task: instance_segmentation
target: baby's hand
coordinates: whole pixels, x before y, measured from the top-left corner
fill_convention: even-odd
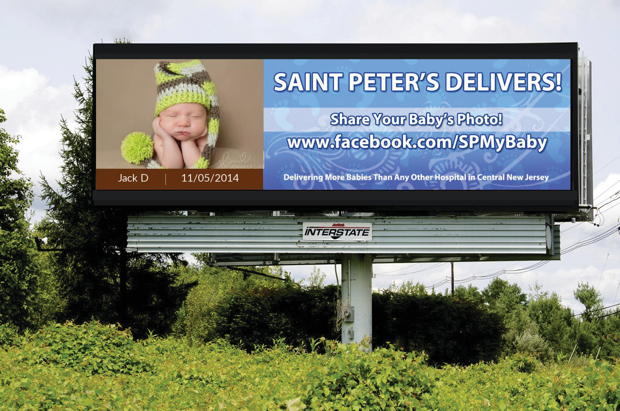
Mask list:
[[[153,129],[155,134],[153,139],[154,143],[154,148],[157,159],[163,167],[173,169],[183,168],[184,166],[183,156],[176,140],[160,126],[160,117],[155,117],[152,123]]]
[[[158,116],[156,117],[155,117],[152,123],[152,125],[154,133],[158,135],[164,139],[173,139],[173,137],[169,134],[161,127],[160,122],[160,117]]]

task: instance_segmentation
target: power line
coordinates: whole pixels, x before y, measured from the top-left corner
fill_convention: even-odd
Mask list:
[[[594,197],[594,201],[595,200],[600,197],[605,193],[610,190],[619,183],[620,183],[620,180],[617,180],[603,191]]]
[[[600,209],[601,209],[609,204],[613,203],[614,202],[619,200],[620,198],[620,197],[616,197],[615,199],[609,201],[598,207]],[[614,195],[620,194],[620,189],[618,192],[614,193]]]
[[[518,274],[522,274],[529,271],[535,270],[549,263],[552,260],[542,260],[525,267],[514,269],[504,269],[489,274],[477,276],[475,275],[454,281],[459,284],[470,282],[476,280],[480,280],[494,278],[504,275]],[[596,243],[612,235],[620,229],[620,224],[616,224],[605,231],[587,239],[573,244],[561,252],[562,256],[582,247]],[[424,288],[431,289],[445,285],[451,280],[445,279]]]
[[[604,222],[604,213],[600,210],[609,204],[618,200],[620,197],[607,202],[606,203],[606,201],[619,194],[620,194],[620,190],[610,195],[604,199],[599,202],[605,202],[602,206],[593,206],[594,209],[597,213],[594,218],[601,216],[602,221],[597,225],[601,226]],[[616,184],[620,183],[620,179],[613,184],[601,193],[594,198],[594,201],[615,186]],[[561,231],[565,233],[585,223],[581,222]],[[615,204],[615,205],[606,210],[606,212],[616,207],[619,204]]]
[[[620,306],[620,303],[618,303],[605,307],[598,308],[590,310],[587,310],[579,314],[575,314],[574,317],[577,317],[583,315],[587,313],[591,313],[600,311],[604,310],[618,306]]]
[[[595,169],[595,172],[597,172],[605,168],[611,164],[616,160],[620,158],[620,156],[616,156],[610,160],[602,166]]]
[[[605,318],[612,315],[619,314],[620,314],[620,311],[616,311],[611,313],[610,313],[600,316],[599,316],[594,319],[598,319],[596,320],[603,318]]]

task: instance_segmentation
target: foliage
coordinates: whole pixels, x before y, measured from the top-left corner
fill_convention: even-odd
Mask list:
[[[599,292],[595,288],[590,285],[586,283],[579,283],[577,288],[574,293],[575,298],[584,305],[585,309],[583,316],[586,321],[591,321],[594,316],[593,312],[601,309],[602,305],[602,299]]]
[[[22,175],[17,166],[18,154],[14,147],[19,139],[8,134],[4,129],[0,127],[0,196],[2,200],[0,204],[0,323],[11,323],[22,329],[30,327],[35,327],[47,319],[40,317],[42,287],[39,278],[34,243],[25,214],[32,201],[31,182]],[[0,109],[0,125],[6,120],[4,111]]]
[[[575,337],[574,329],[576,322],[570,309],[562,306],[559,297],[554,293],[550,295],[546,293],[539,293],[531,298],[528,302],[527,311],[528,317],[535,322],[539,337],[548,344],[549,350],[553,350],[557,353],[565,353],[570,352],[574,343]],[[544,355],[537,358],[546,359]]]
[[[285,286],[276,288],[260,286],[241,289],[238,293],[232,295],[216,308],[216,322],[214,333],[217,338],[224,338],[236,345],[250,351],[260,346],[270,346],[274,340],[282,339],[289,345],[304,346],[313,338],[326,337],[332,339],[337,337],[335,319],[337,291],[335,286],[303,288],[289,283]]]
[[[576,354],[599,354],[599,358],[617,358],[620,351],[620,317],[610,315],[593,322],[578,322],[568,308],[562,306],[557,295],[537,291],[528,298],[517,285],[496,279],[482,292],[473,286],[456,288],[454,296],[435,294],[428,295],[421,285],[408,282],[374,294],[373,299],[373,347],[384,347],[391,343],[404,351],[426,351],[432,364],[470,364],[479,361],[492,361],[504,356],[520,353],[544,361],[569,357],[576,344]],[[274,340],[282,339],[288,344],[307,348],[310,340],[322,337],[339,339],[339,331],[335,313],[339,289],[320,287],[322,274],[315,270],[312,286],[305,287],[255,276],[247,276],[222,268],[203,265],[184,267],[183,281],[197,281],[198,285],[191,291],[179,312],[175,329],[176,335],[189,337],[190,342],[204,342],[222,338],[249,351],[261,346],[270,347]]]
[[[64,325],[54,324],[44,327],[31,336],[18,357],[18,361],[22,361],[30,365],[41,364],[55,365],[65,368],[72,368],[90,375],[99,374],[132,374],[152,370],[152,365],[139,357],[135,350],[135,344],[129,332],[119,330],[115,327],[102,325],[96,322],[90,322],[79,326],[69,323]]]
[[[185,335],[193,342],[204,342],[222,338],[248,351],[272,345],[274,340],[283,339],[285,343],[307,348],[310,340],[322,337],[339,339],[339,330],[336,323],[336,302],[340,291],[336,287],[302,286],[251,276],[243,282],[240,275],[226,270],[204,266],[197,268],[189,268],[183,276],[187,281],[196,280],[200,283],[192,289],[181,309],[175,329],[177,335]],[[439,295],[423,296],[418,286],[410,285],[405,289],[375,294],[373,312],[374,319],[373,342],[374,347],[386,346],[390,342],[407,351],[425,350],[434,364],[447,362],[467,364],[481,360],[494,360],[500,353],[502,327],[499,317],[468,301],[455,301],[449,297]]]
[[[72,131],[65,120],[60,121],[62,148],[60,154],[63,162],[61,178],[58,182],[59,190],[55,190],[46,178],[42,176],[43,198],[49,206],[47,215],[38,228],[48,239],[49,247],[63,251],[53,253],[53,263],[61,285],[61,294],[66,302],[64,317],[80,322],[87,321],[93,317],[105,322],[116,322],[120,320],[118,309],[120,251],[124,246],[126,225],[124,213],[110,209],[95,210],[91,203],[91,191],[94,186],[92,169],[94,165],[91,152],[94,148],[92,127],[93,83],[92,58],[84,67],[86,74],[83,84],[74,83],[74,96],[79,105],[75,115],[78,128]]]
[[[191,409],[413,409],[470,410],[521,409],[591,409],[614,410],[620,405],[620,364],[583,358],[569,362],[544,364],[524,355],[509,357],[496,364],[480,363],[466,367],[446,366],[439,369],[425,365],[423,356],[387,348],[364,354],[356,345],[343,346],[331,341],[322,341],[326,354],[299,351],[279,342],[269,349],[258,350],[250,354],[222,341],[190,345],[176,338],[149,338],[135,344],[128,335],[110,327],[90,323],[79,326],[69,324],[46,329],[25,339],[26,343],[0,349],[0,404],[7,409],[149,409],[168,410]],[[90,358],[108,358],[112,365],[109,370]],[[46,361],[32,361],[35,357]]]
[[[534,359],[521,355],[513,356],[509,357],[497,364],[480,363],[464,369],[459,367],[448,366],[437,373],[438,379],[433,392],[424,398],[426,407],[430,409],[461,410],[532,409],[588,409],[615,410],[620,404],[618,381],[620,381],[620,365],[585,359],[580,367],[569,363],[544,365]]]
[[[414,283],[410,281],[406,281],[398,285],[392,284],[387,290],[396,293],[414,296],[422,296],[427,295],[426,288],[423,284],[419,283]]]
[[[17,328],[11,324],[6,323],[4,324],[0,323],[0,347],[7,346],[15,344],[19,336]]]
[[[315,266],[307,279],[301,281],[301,284],[306,284],[310,287],[324,287],[327,276],[326,273],[322,272],[319,268]]]
[[[217,338],[215,330],[218,317],[216,312],[217,308],[229,298],[244,289],[259,286],[276,288],[283,286],[282,282],[255,275],[244,276],[242,273],[224,268],[213,267],[203,264],[196,266],[177,267],[180,284],[195,284],[187,296],[177,313],[177,320],[174,326],[175,335],[188,337],[191,342],[206,342]],[[278,273],[265,272],[265,274],[278,276]]]
[[[577,289],[574,293],[575,297],[583,304],[585,309],[575,327],[576,341],[577,352],[590,354],[604,358],[620,358],[620,310],[617,308],[613,311],[604,310],[600,293],[593,287],[586,283],[580,283]]]
[[[513,345],[514,351],[519,354],[524,354],[540,360],[549,360],[552,356],[551,350],[546,340],[537,333],[530,330],[525,330],[514,338]]]
[[[408,351],[424,351],[428,354],[430,362],[434,364],[452,363],[469,364],[479,361],[490,361],[496,359],[500,353],[503,328],[500,317],[496,314],[488,312],[472,302],[454,299],[440,295],[415,295],[386,291],[373,294],[373,344],[378,347],[390,343],[401,349]]]
[[[490,310],[499,314],[505,314],[511,312],[514,307],[522,306],[526,306],[527,297],[516,284],[511,284],[504,280],[496,278],[482,291],[483,302],[488,306]]]
[[[191,288],[195,286],[196,282],[176,283],[177,274],[168,262],[164,256],[152,256],[148,258],[132,258],[128,260],[127,291],[127,321],[125,326],[130,328],[134,338],[145,338],[148,334],[165,335],[170,333],[176,320],[178,309],[182,304]]]
[[[484,299],[483,294],[479,291],[477,287],[470,285],[466,286],[468,287],[460,286],[456,287],[454,294],[455,299],[460,300],[468,301],[475,304],[479,306],[484,306]]]
[[[176,312],[190,287],[176,287],[176,277],[170,270],[170,258],[174,264],[175,258],[158,255],[143,255],[126,252],[127,236],[127,213],[133,211],[107,207],[95,208],[90,200],[94,186],[93,137],[93,60],[89,58],[85,67],[85,77],[82,83],[74,82],[74,96],[79,106],[74,115],[78,129],[72,130],[64,119],[60,122],[62,146],[60,154],[63,162],[61,178],[57,190],[42,176],[43,196],[49,207],[47,215],[37,228],[48,240],[49,247],[60,250],[52,254],[51,265],[58,279],[59,293],[63,301],[61,319],[85,322],[93,318],[106,323],[119,323],[124,327],[131,327],[137,337],[143,337],[150,331],[165,333],[169,331],[175,319]]]
[[[517,354],[508,358],[507,362],[514,371],[525,373],[531,373],[540,367],[541,363],[534,358],[523,354]]]
[[[336,357],[338,361],[330,361],[323,367],[312,369],[307,379],[317,381],[308,391],[302,401],[312,409],[382,409],[391,408],[412,409],[421,406],[420,399],[422,395],[431,391],[432,382],[424,368],[424,357],[391,349],[382,348],[369,353],[364,352],[354,345],[339,345],[334,352],[327,354]]]
[[[596,321],[595,319],[597,339],[597,353],[591,352],[591,353],[600,358],[615,359],[620,359],[620,309],[616,308],[615,311],[609,311],[599,316]]]

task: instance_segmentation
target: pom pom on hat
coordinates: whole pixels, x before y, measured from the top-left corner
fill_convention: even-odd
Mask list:
[[[152,137],[142,132],[132,132],[124,138],[121,144],[121,152],[122,156],[127,162],[138,165],[143,165],[154,156],[154,146]]]

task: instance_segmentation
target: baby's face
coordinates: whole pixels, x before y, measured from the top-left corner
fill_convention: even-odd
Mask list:
[[[180,103],[170,107],[160,113],[160,126],[169,134],[177,140],[182,141],[191,140],[200,137],[204,134],[206,126],[206,110],[202,105],[195,103]]]

